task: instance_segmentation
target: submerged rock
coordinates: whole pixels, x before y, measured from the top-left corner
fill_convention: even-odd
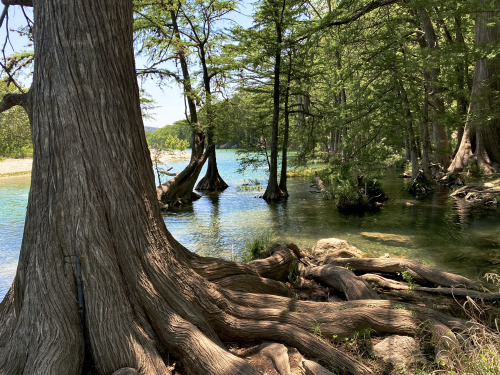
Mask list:
[[[317,242],[313,249],[313,255],[319,257],[335,256],[338,257],[363,257],[364,253],[357,248],[346,241],[341,239],[335,238],[329,238],[325,239],[322,239]]]
[[[379,241],[390,244],[403,245],[407,245],[412,242],[412,238],[409,236],[393,234],[388,233],[372,232],[360,232],[361,236],[373,240]]]

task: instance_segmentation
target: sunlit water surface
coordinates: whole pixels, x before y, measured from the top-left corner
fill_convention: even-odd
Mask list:
[[[362,250],[377,256],[388,254],[417,259],[451,272],[456,272],[472,278],[482,277],[487,272],[500,273],[500,216],[496,210],[477,213],[459,214],[454,201],[445,190],[436,192],[423,201],[416,200],[404,192],[405,180],[396,177],[396,172],[389,172],[380,180],[390,199],[379,212],[362,215],[339,215],[334,202],[325,200],[313,192],[310,181],[299,179],[289,179],[289,200],[283,203],[269,204],[259,198],[265,190],[241,190],[242,185],[256,178],[265,185],[267,178],[264,170],[248,171],[243,174],[237,173],[238,165],[234,151],[222,150],[217,152],[220,173],[230,187],[220,194],[210,194],[195,202],[192,207],[178,210],[165,215],[166,226],[178,240],[188,248],[200,254],[223,257],[229,259],[241,259],[245,241],[265,233],[272,233],[275,239],[293,242],[305,247],[311,247],[321,238],[336,237],[346,239]],[[29,185],[29,177],[0,177],[0,299],[7,292],[15,273],[21,242]],[[389,241],[378,238],[374,233],[402,235],[398,241]],[[181,171],[188,161],[179,161],[167,164],[176,171]]]

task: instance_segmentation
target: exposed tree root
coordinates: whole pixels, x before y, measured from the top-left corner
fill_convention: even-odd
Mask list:
[[[448,295],[458,297],[469,297],[474,299],[489,300],[500,300],[500,293],[490,293],[458,288],[447,288],[439,287],[435,288],[416,286],[407,286],[409,284],[385,278],[379,275],[373,274],[365,274],[360,276],[360,278],[368,282],[376,284],[384,288],[398,290],[417,291],[436,294]]]
[[[269,250],[268,254],[271,254],[267,258],[255,260],[246,264],[237,263],[217,258],[200,257],[193,254],[188,255],[188,260],[190,267],[200,275],[211,281],[215,280],[219,280],[225,277],[244,274],[253,275],[276,280],[282,280],[288,275],[292,263],[298,259],[297,254],[300,254],[300,250],[296,245],[290,244],[275,244]]]
[[[288,350],[283,344],[271,343],[263,343],[260,348],[260,355],[269,358],[280,375],[291,375],[290,362],[289,364]]]
[[[233,275],[217,280],[212,281],[219,286],[236,291],[267,294],[272,294],[292,297],[292,290],[283,282],[252,275]]]
[[[417,282],[421,284],[434,284],[452,287],[457,286],[463,286],[471,288],[475,288],[479,287],[478,283],[462,276],[441,271],[431,267],[422,264],[416,261],[400,258],[362,258],[340,259],[328,256],[324,262],[344,267],[347,266],[357,271],[369,272],[398,273],[406,272]]]
[[[303,365],[305,372],[306,375],[334,375],[333,373],[324,368],[324,367],[313,361],[307,360],[303,360]]]
[[[351,271],[343,267],[340,267],[329,264],[316,267],[308,267],[305,272],[306,276],[310,276],[323,282],[336,290],[343,292],[347,300],[360,299],[379,299],[377,294],[366,282],[359,278]]]
[[[310,360],[319,361],[343,374],[374,374],[375,370],[337,345],[345,338],[356,336],[358,332],[370,332],[377,335],[416,335],[426,326],[436,347],[436,359],[450,364],[447,355],[461,345],[455,333],[465,331],[469,325],[464,320],[417,305],[378,299],[377,293],[366,285],[364,280],[400,290],[409,290],[408,285],[376,275],[356,275],[348,269],[330,264],[346,262],[358,270],[380,267],[385,274],[410,270],[415,279],[434,282],[438,279],[448,283],[473,284],[470,280],[466,283],[459,276],[443,273],[412,261],[383,259],[363,258],[335,259],[327,255],[328,265],[315,266],[320,260],[294,245],[279,244],[271,248],[269,257],[245,264],[184,254],[186,262],[206,280],[203,288],[195,292],[192,286],[182,283],[186,289],[177,291],[161,286],[169,283],[168,278],[161,282],[151,279],[155,286],[137,278],[138,284],[151,290],[131,298],[144,307],[136,309],[135,318],[101,324],[98,329],[101,335],[89,337],[96,369],[100,373],[111,373],[117,375],[152,374],[171,374],[173,367],[167,364],[166,356],[170,353],[183,365],[176,373],[227,375],[231,374],[256,375],[260,373],[249,362],[237,357],[226,349],[223,342],[265,342],[270,339],[278,343],[261,345],[261,355],[270,358],[273,367],[283,374],[290,373],[285,345],[296,349],[306,358],[303,363],[304,371],[311,374],[327,374],[331,372]],[[350,301],[326,303],[298,300],[283,296],[294,290],[284,283],[290,275],[290,269],[297,260],[310,266],[304,266],[304,273],[335,289],[340,289]],[[11,291],[0,306],[2,325],[0,329],[0,358],[11,342],[6,339],[16,334],[13,322]],[[110,330],[129,332],[132,336],[124,341],[126,345],[112,350],[98,349],[107,342],[102,340],[102,333]],[[178,305],[174,296],[181,292],[189,305]],[[0,362],[5,374],[16,373],[17,365],[10,369]],[[468,290],[467,296],[483,296],[488,294]],[[458,289],[418,287],[427,293],[437,289]],[[90,320],[88,329],[92,331],[96,329]],[[20,353],[13,357],[21,360]]]

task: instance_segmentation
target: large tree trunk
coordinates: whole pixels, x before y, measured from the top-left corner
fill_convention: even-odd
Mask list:
[[[498,109],[500,105],[500,55],[493,58],[481,58],[475,63],[474,79],[466,124],[459,148],[448,171],[463,170],[471,161],[476,160],[479,166],[487,173],[492,173],[500,171],[500,115]],[[483,11],[478,12],[475,29],[475,42],[477,48],[489,44],[494,45],[500,43],[500,24],[498,20],[500,1],[495,0],[490,11],[486,11],[487,1],[481,1]]]

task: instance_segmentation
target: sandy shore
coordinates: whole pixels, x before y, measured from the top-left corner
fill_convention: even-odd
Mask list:
[[[21,174],[26,173],[30,173],[32,166],[32,158],[15,159],[11,158],[8,158],[0,161],[0,176],[4,175]],[[165,162],[181,160],[190,159],[191,151],[166,151],[162,153],[160,158],[161,162],[165,163]]]
[[[191,151],[163,151],[162,154],[159,159],[162,163],[165,163],[171,161],[175,161],[189,159],[191,156]]]
[[[33,158],[26,158],[18,159],[8,158],[0,161],[0,175],[8,175],[15,174],[30,173],[32,168],[32,164]]]

